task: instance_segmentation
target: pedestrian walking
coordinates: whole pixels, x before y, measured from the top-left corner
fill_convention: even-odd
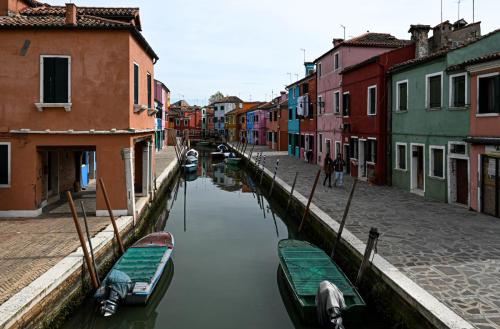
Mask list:
[[[324,161],[324,165],[323,167],[325,174],[325,178],[323,184],[324,187],[328,178],[329,185],[328,186],[328,187],[332,188],[331,183],[331,178],[332,172],[333,162],[330,156],[330,153],[327,153]]]
[[[345,162],[342,158],[340,153],[338,153],[336,158],[333,162],[333,168],[335,173],[335,177],[334,186],[343,187],[343,179]]]

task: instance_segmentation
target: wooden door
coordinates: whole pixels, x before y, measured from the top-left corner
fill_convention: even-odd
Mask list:
[[[421,146],[417,146],[417,188],[423,190],[424,188],[424,165],[423,156],[424,148]]]
[[[458,160],[457,158],[456,163],[456,199],[457,203],[468,205],[468,166],[466,160]]]

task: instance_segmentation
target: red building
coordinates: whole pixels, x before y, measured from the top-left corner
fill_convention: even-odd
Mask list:
[[[344,97],[348,103],[348,115],[343,118],[342,136],[343,144],[349,144],[349,162],[347,166],[347,172],[356,177],[381,185],[386,183],[388,166],[387,149],[389,132],[388,127],[387,103],[390,96],[387,87],[387,68],[413,58],[415,54],[414,44],[378,55],[355,65],[345,68],[342,72],[342,82]],[[340,145],[336,145],[335,150],[341,150]]]
[[[272,105],[269,111],[268,116],[268,120],[266,121],[267,139],[267,145],[270,149],[278,151],[287,151],[288,147],[288,96],[286,92],[281,92],[281,95],[277,97],[272,101]]]
[[[298,104],[297,115],[300,121],[300,157],[306,160],[306,155],[308,151],[312,151],[312,163],[316,163],[317,153],[315,139],[317,132],[317,85],[316,72],[310,74],[303,79],[297,82],[300,90]],[[300,110],[301,103],[304,107],[304,111]]]

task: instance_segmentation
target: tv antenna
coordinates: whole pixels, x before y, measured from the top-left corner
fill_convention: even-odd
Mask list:
[[[303,52],[304,64],[306,61],[306,49],[302,48],[299,49]]]
[[[343,38],[345,42],[346,39],[346,26],[342,25],[339,26],[343,29]]]

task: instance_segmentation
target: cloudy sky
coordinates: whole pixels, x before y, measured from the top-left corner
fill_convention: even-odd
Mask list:
[[[87,6],[140,6],[144,34],[161,59],[155,66],[155,77],[165,83],[172,90],[172,101],[183,98],[192,104],[204,104],[211,94],[218,90],[225,94],[240,96],[243,100],[260,100],[269,99],[290,83],[290,73],[293,80],[304,75],[302,49],[306,49],[306,60],[313,60],[330,48],[332,37],[343,37],[344,31],[341,25],[346,27],[346,38],[356,36],[367,31],[391,33],[397,37],[409,39],[408,29],[410,24],[428,24],[434,26],[440,22],[440,0],[352,0],[346,1],[328,0],[144,0],[75,0],[76,5]],[[482,33],[486,34],[500,27],[498,19],[500,0],[475,0],[476,9],[475,18],[482,21]],[[444,18],[454,22],[458,16],[458,0],[443,0]],[[460,0],[460,16],[471,22],[473,0]],[[65,0],[44,0],[52,4],[65,4]]]

